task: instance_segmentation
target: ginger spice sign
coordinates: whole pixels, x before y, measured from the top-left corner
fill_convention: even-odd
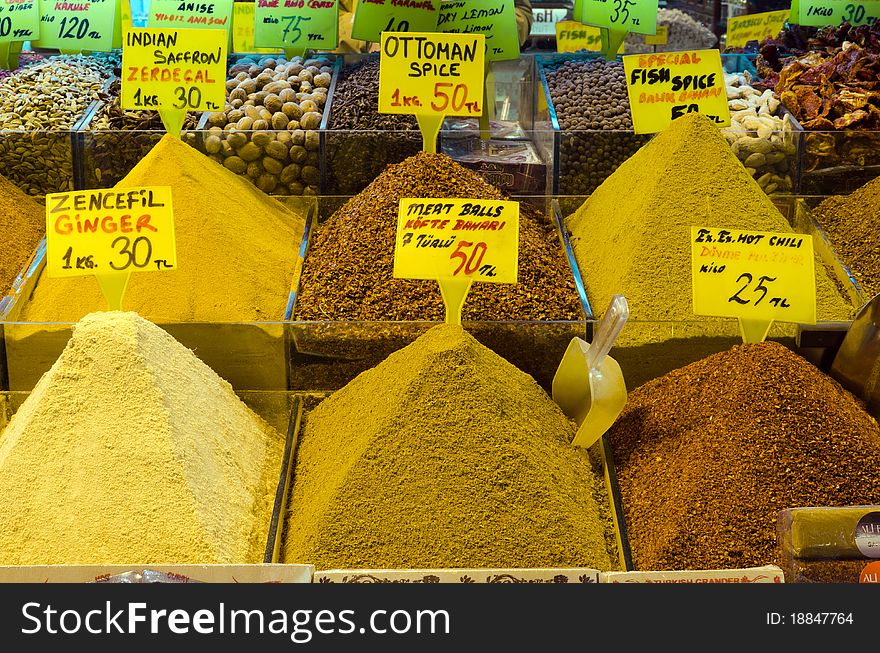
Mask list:
[[[730,119],[723,71],[719,50],[701,50],[695,51],[634,55],[623,56],[623,61],[635,133],[640,134],[657,133],[664,130],[674,119],[688,113],[698,112],[713,120],[719,126],[730,126]]]

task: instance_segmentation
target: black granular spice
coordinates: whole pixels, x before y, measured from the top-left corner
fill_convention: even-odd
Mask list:
[[[624,412],[609,432],[634,561],[639,570],[729,568],[779,563],[776,536],[777,512],[795,506],[874,505],[880,498],[880,428],[855,397],[802,358],[777,343],[738,346],[676,370],[633,391]]]
[[[404,198],[439,198],[508,199],[501,191],[444,155],[420,153],[398,164],[391,165],[361,193],[347,202],[321,226],[306,257],[295,315],[298,320],[362,320],[375,321],[443,320],[445,314],[437,282],[393,278],[393,262],[399,199]],[[564,257],[564,252],[552,225],[526,204],[521,204],[520,221],[519,282],[515,284],[474,283],[464,307],[463,320],[569,320],[584,318],[575,288],[573,274]]]

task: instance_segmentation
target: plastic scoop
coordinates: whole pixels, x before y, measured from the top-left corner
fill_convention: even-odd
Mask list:
[[[567,416],[575,421],[579,427],[572,444],[579,447],[589,448],[609,429],[626,405],[627,391],[623,375],[618,363],[608,354],[629,317],[628,303],[623,295],[615,295],[596,329],[592,345],[577,337],[572,339],[555,374],[552,385],[552,397]]]

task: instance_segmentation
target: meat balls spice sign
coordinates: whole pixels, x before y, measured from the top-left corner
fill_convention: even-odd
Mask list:
[[[379,112],[393,114],[415,114],[422,132],[425,151],[435,152],[437,135],[444,116],[482,116],[484,86],[485,38],[482,34],[404,33],[383,32],[381,41],[379,100]]]
[[[116,189],[49,194],[46,198],[46,252],[48,277],[96,276],[112,310],[119,310],[131,272],[166,271],[176,269],[176,249],[171,192],[171,187],[146,187],[142,188]]]
[[[438,279],[446,308],[446,322],[454,324],[461,324],[461,308],[472,282],[517,283],[518,276],[519,228],[519,206],[518,202],[462,199],[400,199],[394,261],[394,278]]]
[[[254,35],[254,44],[259,47],[279,47],[284,49],[286,53],[302,55],[307,49],[318,50],[334,50],[338,44],[338,0],[257,0],[256,9]]]
[[[437,28],[440,0],[357,0],[355,7],[352,28],[352,38],[366,41],[379,42],[382,32],[432,32]]]
[[[115,24],[117,13],[117,0],[89,0],[81,2],[74,1],[40,0],[40,40],[35,44],[42,48],[53,48],[65,52],[79,52],[84,50],[99,51],[108,51],[112,49]]]
[[[123,109],[130,110],[154,109],[159,112],[168,133],[179,135],[187,111],[220,111],[225,102],[225,92],[227,31],[218,29],[161,29],[126,30],[124,36],[122,62],[121,104]]]
[[[744,342],[762,342],[773,321],[816,324],[816,295],[813,242],[811,236],[793,233],[750,232],[713,228],[691,227],[693,311],[697,315],[739,318]]]
[[[15,41],[37,40],[40,32],[40,18],[38,0],[3,0],[0,4],[0,43]]]
[[[623,56],[623,63],[626,75],[627,87],[635,134],[649,134],[661,132],[676,118],[689,113],[698,112],[713,120],[719,126],[730,126],[730,117],[719,50],[702,50],[695,51]]]

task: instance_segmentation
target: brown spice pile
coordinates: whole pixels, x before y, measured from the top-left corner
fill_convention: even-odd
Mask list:
[[[478,174],[464,168],[445,155],[421,153],[389,167],[371,184],[337,211],[320,229],[306,257],[295,317],[300,320],[442,320],[445,316],[437,282],[392,278],[398,207],[400,198],[440,198],[507,199],[503,193],[483,180]],[[519,284],[474,283],[464,307],[463,320],[565,320],[583,318],[572,274],[552,226],[542,222],[536,211],[522,204],[520,217]]]
[[[6,294],[20,271],[34,251],[45,232],[45,209],[4,177],[0,176],[0,297]]]
[[[868,294],[872,296],[880,292],[880,240],[876,237],[880,229],[880,178],[877,178],[851,194],[846,196],[832,196],[823,201],[815,210],[816,217],[829,236],[833,245]]]
[[[633,391],[623,414],[610,432],[635,567],[639,570],[729,568],[777,563],[776,521],[778,511],[795,506],[835,506],[875,504],[880,498],[880,428],[855,397],[800,357],[775,342],[735,347],[674,371]]]

